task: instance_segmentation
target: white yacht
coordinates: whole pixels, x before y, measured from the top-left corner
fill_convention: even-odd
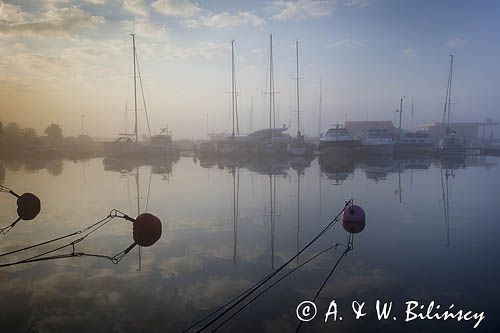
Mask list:
[[[392,135],[385,129],[368,129],[366,135],[362,141],[361,152],[368,154],[374,154],[389,155],[393,153],[394,149],[394,140]]]
[[[396,135],[395,146],[394,151],[399,153],[403,153],[428,152],[432,150],[434,143],[428,132],[424,131],[401,131],[400,135]]]
[[[463,141],[456,137],[456,133],[451,131],[451,132],[447,133],[445,137],[440,141],[437,147],[438,152],[444,155],[465,155],[466,153],[465,141]]]
[[[362,143],[360,141],[355,139],[342,125],[337,124],[327,130],[323,137],[320,138],[319,150],[322,154],[326,153],[343,154],[352,154],[354,150],[358,149]]]

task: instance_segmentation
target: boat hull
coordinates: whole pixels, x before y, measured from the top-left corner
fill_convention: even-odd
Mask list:
[[[361,146],[361,142],[356,140],[344,141],[336,141],[320,140],[319,149],[320,152],[324,152],[328,150],[336,150],[340,149],[340,151],[344,150],[348,150],[352,151],[357,149]]]
[[[437,148],[437,152],[442,155],[453,156],[462,156],[466,155],[466,148],[463,146],[438,146]]]
[[[433,144],[413,144],[395,143],[394,149],[394,153],[404,154],[417,153],[428,153],[432,152],[433,148]]]
[[[112,142],[104,142],[103,144],[104,154],[107,156],[132,156],[140,153],[142,147],[139,143],[133,142],[129,142],[114,141]]]
[[[392,155],[394,151],[394,143],[389,143],[391,144],[363,144],[360,148],[360,152],[364,154],[375,155]]]

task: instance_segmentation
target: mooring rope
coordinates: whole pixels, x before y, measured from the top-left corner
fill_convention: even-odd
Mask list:
[[[8,233],[21,219],[21,217],[18,217],[16,220],[9,225],[5,227],[0,228],[0,234],[4,235]],[[0,192],[8,193],[16,197],[17,198],[19,198],[19,195],[11,189],[3,185],[0,185]]]
[[[353,249],[352,243],[353,239],[353,235],[349,233],[349,239],[347,248],[345,249],[336,262],[325,279],[320,287],[316,293],[312,301],[314,303],[317,299],[336,269],[341,261],[347,254],[347,253]],[[297,327],[296,332],[299,332],[301,327],[304,321],[300,321],[299,325]]]
[[[0,264],[0,268],[38,261],[49,260],[73,257],[89,256],[102,258],[111,260],[113,263],[117,264],[135,245],[135,243],[127,248],[126,250],[120,252],[113,256],[109,256],[75,251],[75,245],[83,241],[90,235],[98,230],[115,218],[121,218],[130,221],[134,221],[134,219],[119,210],[112,209],[106,217],[89,226],[74,232],[46,241],[4,253],[0,255],[2,257],[22,252],[59,241],[70,237],[83,234],[84,235],[71,242],[55,248],[19,261],[2,264]],[[68,247],[72,247],[72,252],[71,253],[49,256],[48,255]]]
[[[272,272],[255,284],[236,297],[201,319],[183,331],[186,332],[202,323],[219,312],[222,312],[219,314],[200,329],[196,330],[196,332],[200,332],[206,329],[217,321],[238,305],[258,289],[275,276],[288,265],[307,249],[321,237],[325,233],[338,222],[340,217],[348,206],[352,205],[353,200],[351,199],[347,201],[342,209],[328,225],[321,230],[314,238],[299,251],[281,266]],[[222,310],[227,307],[228,309]]]
[[[230,316],[227,318],[212,331],[215,332],[243,310],[252,303],[259,297],[265,293],[281,281],[302,267],[315,259],[325,253],[333,249],[336,250],[339,245],[346,246],[340,243],[337,243],[319,252],[315,255],[308,259],[306,261],[295,267],[277,280],[275,281],[259,293],[252,298],[245,304]]]

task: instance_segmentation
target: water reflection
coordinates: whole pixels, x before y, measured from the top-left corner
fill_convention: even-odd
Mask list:
[[[155,162],[134,160],[103,162],[102,158],[79,161],[61,160],[59,174],[55,176],[45,166],[35,173],[22,161],[2,160],[5,171],[3,183],[25,192],[39,193],[44,206],[35,223],[21,224],[0,240],[0,253],[46,240],[87,226],[89,221],[113,207],[132,214],[152,212],[169,225],[155,246],[142,249],[140,257],[138,246],[116,266],[95,258],[37,263],[0,270],[3,322],[5,331],[70,331],[79,326],[100,331],[179,331],[240,293],[291,258],[326,225],[351,196],[366,209],[370,221],[361,233],[355,235],[355,248],[338,266],[318,298],[318,307],[325,308],[333,298],[345,309],[353,299],[365,300],[388,299],[400,304],[407,299],[438,300],[447,306],[452,303],[488,313],[478,332],[498,327],[498,320],[489,315],[499,308],[500,291],[493,287],[500,278],[497,235],[500,231],[496,218],[500,212],[497,202],[499,184],[497,158],[469,157],[461,162],[409,156],[385,160],[356,160],[342,161],[319,159],[208,160],[183,157],[174,161]],[[295,258],[289,272],[296,267],[300,268],[260,297],[225,326],[223,331],[293,331],[296,327],[295,308],[300,301],[313,297],[340,255],[332,249],[309,261],[317,253],[337,243],[346,243],[347,231],[338,224],[317,246]],[[388,331],[468,331],[471,326],[451,322],[379,323],[371,317],[364,321],[348,318],[332,326],[318,321],[307,325],[303,331],[372,331],[383,327]],[[113,224],[101,230],[81,251],[107,254],[111,249],[120,250],[132,242],[131,225]],[[0,217],[4,222],[12,218],[13,201],[0,196]],[[489,207],[479,224],[476,214]]]
[[[328,156],[320,156],[319,159],[320,170],[328,179],[333,181],[333,184],[338,185],[344,181],[354,172],[355,168],[355,164],[353,159],[349,158],[335,159],[331,158],[327,155]]]
[[[133,157],[128,157],[107,157],[103,159],[104,170],[125,173],[130,172],[140,166],[145,165],[151,166],[152,173],[159,174],[164,176],[164,178],[168,178],[168,175],[172,173],[172,169],[174,164],[179,160],[179,156],[171,157],[164,157],[160,158],[152,157],[145,157],[141,158]]]

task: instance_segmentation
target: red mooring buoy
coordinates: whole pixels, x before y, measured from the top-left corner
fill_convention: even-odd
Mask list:
[[[354,234],[359,233],[364,230],[365,226],[365,214],[364,210],[360,207],[356,205],[351,205],[346,208],[343,214],[342,219],[343,226],[345,230],[349,232]]]
[[[17,212],[19,216],[22,220],[31,220],[35,218],[39,213],[41,209],[41,203],[38,197],[31,193],[25,193],[18,197],[17,202]]]
[[[135,243],[141,246],[145,247],[150,246],[157,242],[161,238],[162,230],[162,226],[161,222],[159,218],[151,214],[147,213],[143,213],[138,215],[133,223],[133,238]]]

